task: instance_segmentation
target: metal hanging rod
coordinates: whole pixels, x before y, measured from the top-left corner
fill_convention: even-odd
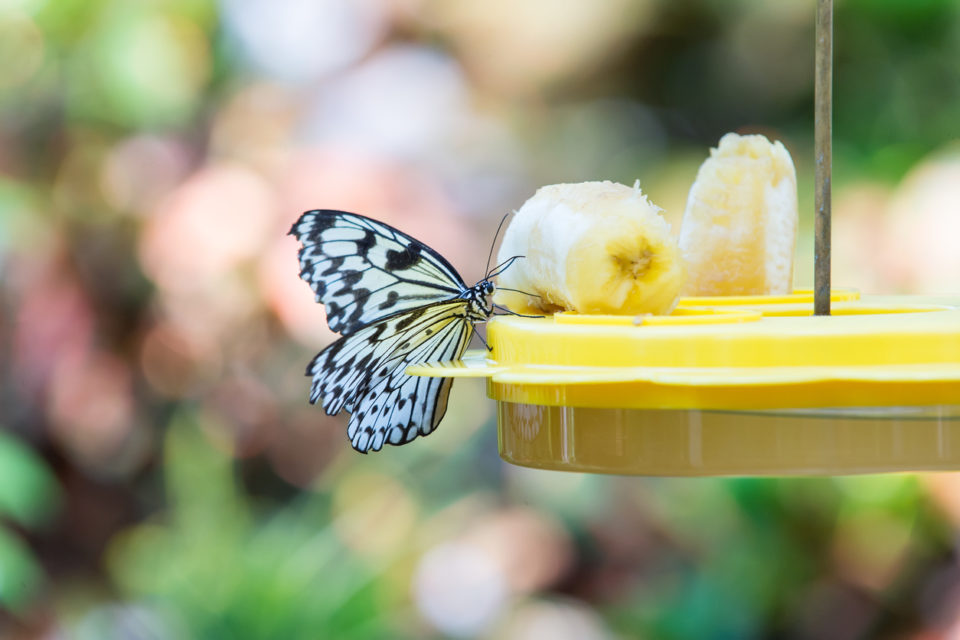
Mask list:
[[[816,23],[815,84],[815,243],[814,284],[814,315],[830,315],[831,263],[831,200],[832,166],[832,90],[833,0],[818,0]]]

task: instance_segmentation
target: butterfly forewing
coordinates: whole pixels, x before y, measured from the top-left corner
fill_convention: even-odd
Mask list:
[[[320,302],[325,304],[328,324],[333,331],[348,334],[386,317],[440,301],[455,298],[465,291],[466,287],[456,270],[441,256],[419,241],[387,225],[359,215],[333,210],[306,211],[290,230],[303,244],[299,253],[301,278],[310,284]]]

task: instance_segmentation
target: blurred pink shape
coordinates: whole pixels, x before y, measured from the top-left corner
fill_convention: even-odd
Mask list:
[[[828,575],[810,586],[797,598],[796,611],[792,617],[791,624],[798,638],[815,638],[819,640],[843,640],[853,638],[869,637],[866,632],[872,629],[878,614],[878,605],[876,600],[869,598],[859,590],[837,578]]]
[[[94,320],[91,305],[85,293],[67,271],[60,257],[55,253],[49,257],[41,255],[17,258],[8,268],[8,283],[19,295],[18,308],[13,336],[12,358],[17,374],[16,378],[21,386],[20,393],[31,399],[46,386],[57,362],[63,358],[86,352],[92,342]]]
[[[278,476],[295,486],[309,489],[320,474],[335,457],[349,448],[349,441],[344,434],[346,429],[345,422],[340,418],[326,416],[323,411],[303,402],[303,406],[292,415],[284,417],[282,429],[276,429],[268,445],[267,454],[272,467]],[[305,398],[308,383],[304,377],[303,394]]]
[[[529,508],[517,507],[500,511],[491,517],[485,518],[469,530],[465,540],[488,553],[504,575],[512,591],[516,593],[529,593],[548,587],[562,577],[570,567],[573,560],[573,546],[564,528],[549,516]]]
[[[130,373],[124,361],[114,355],[99,351],[91,351],[83,354],[74,353],[60,359],[55,369],[48,400],[48,413],[56,437],[76,456],[88,464],[102,463],[115,456],[132,428],[134,409]]]
[[[908,174],[892,196],[886,228],[886,237],[880,252],[888,269],[885,275],[897,288],[911,293],[948,294],[960,292],[960,148],[933,156],[921,163]]]
[[[216,442],[226,441],[230,455],[241,458],[250,457],[262,452],[279,426],[275,397],[267,386],[252,376],[248,375],[236,375],[220,382],[204,398],[204,404],[209,416],[216,418],[202,422],[207,429],[217,431],[211,441]]]
[[[337,209],[361,214],[392,225],[434,248],[455,265],[472,261],[477,271],[481,268],[488,246],[486,242],[470,243],[462,220],[457,217],[451,203],[437,184],[426,175],[402,164],[336,147],[299,150],[292,154],[279,179],[279,190],[285,219],[281,230],[285,233],[302,212],[312,209]],[[314,302],[314,295],[307,284],[299,280],[298,245],[295,239],[278,235],[276,240],[261,260],[259,272],[260,290],[267,303],[288,330],[300,341],[317,346],[329,343],[335,336],[327,328],[321,306]]]
[[[883,275],[890,270],[889,263],[894,257],[876,250],[884,241],[885,214],[890,196],[889,190],[883,185],[865,183],[852,185],[836,191],[833,206],[832,240],[833,254],[831,269],[833,282],[841,286],[853,287],[868,293],[895,293],[895,286]]]
[[[268,307],[272,310],[289,333],[300,343],[314,347],[322,347],[334,341],[338,336],[327,327],[324,307],[315,302],[315,295],[308,285],[299,278],[299,269],[297,255],[299,245],[293,237],[283,236],[276,239],[272,246],[264,253],[260,263],[259,274],[260,289]],[[312,355],[304,353],[304,365]]]
[[[161,288],[179,292],[201,289],[244,261],[257,255],[265,242],[267,234],[274,226],[275,200],[267,182],[256,173],[241,166],[220,164],[201,169],[166,199],[155,214],[149,219],[141,237],[140,258],[145,271]]]
[[[960,473],[932,473],[920,475],[920,479],[924,482],[930,495],[942,513],[952,524],[955,530],[960,530]]]
[[[199,282],[196,289],[185,291],[161,291],[156,304],[160,317],[167,323],[188,343],[195,354],[200,357],[207,378],[217,369],[222,361],[224,349],[233,349],[235,359],[243,352],[258,345],[245,343],[246,333],[257,329],[255,322],[259,309],[259,300],[249,281],[237,269],[213,281]]]
[[[140,364],[144,377],[151,387],[162,396],[175,398],[189,396],[198,392],[205,373],[210,377],[210,371],[218,369],[218,362],[211,358],[211,349],[204,349],[190,340],[190,336],[170,323],[162,322],[150,328],[143,337],[140,347]]]

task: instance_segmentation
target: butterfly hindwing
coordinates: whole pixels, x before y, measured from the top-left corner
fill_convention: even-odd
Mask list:
[[[335,210],[316,210],[305,212],[290,230],[303,244],[299,252],[300,276],[314,289],[318,302],[325,304],[328,324],[333,331],[347,335],[389,316],[458,296],[467,289],[459,274],[443,257],[419,241],[387,225],[359,215]]]
[[[351,416],[348,428],[348,435],[354,448],[362,452],[381,450],[384,443],[398,445],[408,443],[419,435],[427,435],[433,431],[445,414],[452,378],[433,378],[407,375],[398,369],[393,376],[377,381]]]
[[[434,430],[445,412],[451,379],[410,376],[404,372],[409,364],[459,359],[467,348],[473,325],[467,313],[469,303],[462,299],[420,307],[376,322],[342,338],[317,355],[306,372],[313,377],[310,400],[316,402],[322,400],[325,411],[332,416],[344,408],[351,413],[348,434],[354,447],[360,451],[379,450],[385,442],[402,444]]]

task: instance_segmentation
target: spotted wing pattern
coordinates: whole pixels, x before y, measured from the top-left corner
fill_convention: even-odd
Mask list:
[[[304,213],[289,231],[303,244],[299,252],[300,276],[312,287],[318,302],[325,304],[328,324],[333,331],[347,335],[386,317],[440,301],[456,298],[467,289],[458,273],[443,257],[419,241],[389,226],[364,216],[336,210],[315,210]]]
[[[460,359],[471,337],[472,321],[468,315],[469,303],[463,299],[425,306],[380,320],[340,339],[318,354],[307,368],[307,374],[313,376],[310,399],[313,404],[321,400],[327,414],[334,415],[345,409],[351,413],[347,434],[354,448],[362,452],[381,450],[384,443],[405,444],[420,435],[427,435],[435,429],[444,415],[452,379],[409,376],[404,371],[409,364]]]

